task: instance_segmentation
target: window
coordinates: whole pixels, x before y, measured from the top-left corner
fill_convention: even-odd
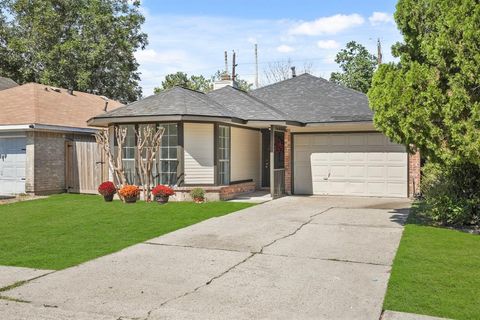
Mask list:
[[[158,184],[161,184],[173,186],[177,184],[177,169],[179,164],[177,155],[178,151],[178,127],[176,123],[170,123],[168,124],[160,124],[159,127],[165,128],[164,134],[163,134],[161,147],[159,151],[159,157],[160,161],[157,164],[156,173],[154,175]]]
[[[136,184],[137,180],[136,179],[136,169],[135,162],[136,144],[135,125],[126,125],[124,126],[120,126],[120,128],[127,128],[127,133],[125,141],[122,150],[122,160],[127,181],[127,183],[132,184]]]
[[[230,182],[230,127],[226,126],[219,126],[218,131],[218,183],[221,185],[228,185]]]

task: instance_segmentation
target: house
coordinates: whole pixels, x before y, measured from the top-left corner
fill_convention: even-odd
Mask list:
[[[299,76],[257,89],[249,93],[236,89],[233,81],[222,81],[215,84],[215,90],[206,94],[179,87],[175,87],[158,94],[94,117],[87,122],[92,126],[107,128],[119,126],[128,128],[128,138],[122,154],[130,184],[139,182],[135,172],[135,142],[134,127],[144,124],[156,124],[166,129],[155,176],[155,182],[175,186],[178,198],[182,199],[192,187],[201,186],[205,188],[212,199],[227,199],[238,193],[269,187],[273,196],[288,194],[339,195],[360,196],[405,197],[414,194],[419,182],[419,155],[409,155],[404,146],[393,143],[373,127],[372,114],[366,95],[308,74]]]
[[[102,112],[106,107],[109,111],[121,105],[121,103],[91,94],[67,90],[34,83],[29,83],[19,86],[3,79],[0,82],[10,87],[0,91],[0,194],[17,194],[22,193],[47,194],[67,191],[88,192],[95,192],[98,185],[108,172],[103,162],[103,155],[96,144],[93,134],[97,130],[87,126],[86,121],[93,116]]]

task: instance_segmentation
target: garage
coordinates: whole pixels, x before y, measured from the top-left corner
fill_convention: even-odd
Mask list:
[[[375,132],[358,133],[298,133],[293,135],[293,182],[295,194],[334,195],[397,197],[407,197],[408,189],[408,155],[404,146],[390,142],[383,134]]]
[[[25,179],[26,157],[26,137],[10,137],[8,138],[0,138],[0,194],[17,194],[25,192]]]

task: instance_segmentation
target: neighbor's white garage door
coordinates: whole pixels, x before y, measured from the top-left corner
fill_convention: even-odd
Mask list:
[[[0,194],[16,194],[25,192],[26,143],[26,138],[22,137],[16,138],[0,138]]]
[[[336,195],[401,197],[407,197],[407,176],[408,168],[406,151],[404,146],[392,143],[381,133],[346,133],[344,134],[298,134],[294,136],[294,194]]]

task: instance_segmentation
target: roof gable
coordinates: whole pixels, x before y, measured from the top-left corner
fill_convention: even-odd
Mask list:
[[[213,117],[231,117],[232,115],[221,105],[203,93],[196,91],[176,86],[172,88],[145,98],[125,106],[99,116],[96,118],[115,117],[124,117],[170,115],[212,116]]]

